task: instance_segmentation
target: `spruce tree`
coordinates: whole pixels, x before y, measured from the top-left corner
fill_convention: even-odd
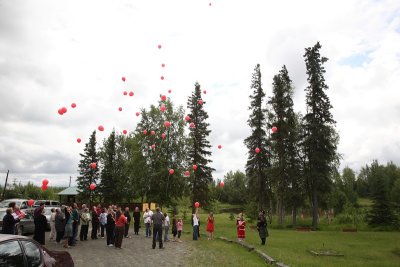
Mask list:
[[[94,195],[97,195],[97,191],[93,192],[90,188],[90,184],[94,183],[95,184],[97,183],[99,176],[99,165],[98,167],[99,160],[99,156],[96,150],[96,131],[94,131],[90,137],[89,142],[85,144],[84,152],[80,154],[81,158],[80,162],[78,166],[79,176],[77,177],[78,197],[81,201],[85,202],[89,201],[89,205],[92,201]],[[96,163],[97,165],[95,169],[91,168],[90,165],[92,163]]]
[[[303,141],[303,146],[306,163],[305,166],[305,176],[309,193],[311,200],[313,220],[312,221],[312,229],[316,231],[318,224],[318,214],[319,200],[323,194],[329,193],[332,182],[330,178],[332,172],[336,166],[338,157],[337,152],[338,135],[335,130],[335,122],[331,113],[332,106],[328,97],[325,92],[328,88],[325,82],[324,75],[326,71],[323,65],[328,59],[320,55],[321,46],[318,41],[315,46],[306,48],[304,54],[308,78],[307,79],[309,84],[306,89],[306,114],[303,119],[303,125],[305,133]]]
[[[190,123],[194,123],[194,127],[190,127],[188,153],[188,161],[191,167],[196,164],[197,169],[192,172],[189,181],[192,191],[192,206],[195,202],[199,202],[202,205],[206,205],[209,201],[209,185],[212,181],[212,171],[215,170],[208,165],[212,162],[209,158],[211,155],[210,147],[211,147],[208,137],[211,131],[208,128],[210,124],[206,122],[208,115],[203,106],[206,102],[202,100],[200,85],[197,81],[195,84],[195,90],[189,98],[187,104],[189,111]],[[191,210],[195,210],[194,205]]]
[[[251,135],[246,138],[244,142],[248,149],[248,159],[246,165],[246,174],[249,179],[249,185],[254,193],[255,199],[258,210],[265,208],[267,199],[266,196],[271,186],[270,181],[267,176],[267,171],[270,165],[269,150],[270,148],[269,137],[266,132],[265,127],[267,122],[266,117],[266,109],[262,106],[265,94],[262,88],[260,66],[258,63],[253,72],[251,87],[252,93],[250,96],[251,101],[249,109],[251,112],[248,123],[251,129]]]
[[[301,195],[300,185],[301,185],[300,167],[298,153],[298,124],[296,115],[293,109],[293,86],[285,65],[278,74],[273,77],[273,91],[268,103],[271,107],[269,117],[272,124],[270,127],[274,126],[278,128],[277,132],[272,134],[272,141],[271,146],[273,158],[272,168],[277,197],[277,204],[278,224],[282,225],[284,221],[286,207],[285,202],[291,203],[293,210],[293,223],[296,224],[296,217],[297,209]]]

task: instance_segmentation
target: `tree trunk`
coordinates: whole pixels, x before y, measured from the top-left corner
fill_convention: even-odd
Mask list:
[[[297,207],[295,206],[293,207],[292,216],[293,216],[292,219],[292,225],[295,226],[297,225]]]
[[[278,225],[282,226],[284,222],[285,210],[284,208],[283,197],[281,194],[278,198],[277,205],[278,222]]]
[[[313,184],[313,193],[312,197],[313,209],[312,211],[313,215],[312,226],[312,230],[315,231],[317,230],[318,222],[318,207],[317,190],[316,188]]]

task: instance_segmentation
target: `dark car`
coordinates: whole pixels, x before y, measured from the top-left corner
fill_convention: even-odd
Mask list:
[[[41,245],[29,237],[13,235],[8,235],[0,234],[0,267],[6,266],[9,267],[53,267],[57,266],[64,267],[73,267],[74,263],[70,254],[65,251],[51,251]]]

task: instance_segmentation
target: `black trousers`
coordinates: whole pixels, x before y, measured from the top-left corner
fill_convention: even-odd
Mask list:
[[[128,222],[126,225],[125,223],[124,236],[127,237],[128,237],[129,229],[130,225]]]
[[[162,234],[162,225],[158,225],[154,224],[153,227],[153,241],[152,248],[154,249],[156,246],[156,238],[158,239],[159,243],[159,248],[161,248],[163,247]]]
[[[97,234],[98,222],[92,222],[92,227],[91,238],[93,239],[97,239]]]
[[[63,237],[64,235],[64,231],[57,231],[56,234],[56,242],[59,243]]]
[[[79,223],[75,222],[73,224],[73,234],[71,243],[74,245],[76,242],[75,240],[77,236],[78,230],[78,224]]]
[[[101,237],[105,237],[104,236],[105,225],[101,224],[100,223],[101,231]]]
[[[89,225],[81,225],[80,235],[80,239],[81,241],[86,240],[87,240],[88,231]]]
[[[106,225],[106,231],[107,241],[107,245],[114,244],[114,227],[107,227]]]

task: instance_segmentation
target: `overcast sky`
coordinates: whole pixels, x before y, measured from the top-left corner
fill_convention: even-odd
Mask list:
[[[272,78],[285,63],[296,89],[294,98],[296,111],[305,111],[304,89],[307,85],[304,60],[304,48],[312,46],[319,40],[322,45],[321,55],[328,57],[326,79],[334,117],[340,137],[339,152],[344,156],[340,167],[349,166],[355,170],[377,158],[381,163],[391,160],[400,165],[400,0],[297,1],[233,0],[187,0],[43,1],[0,0],[0,183],[4,185],[5,173],[9,168],[11,183],[14,177],[23,183],[31,181],[39,185],[43,178],[48,178],[51,185],[68,185],[69,176],[76,177],[79,155],[93,130],[101,123],[106,131],[98,133],[98,140],[106,138],[112,129],[133,131],[141,117],[135,117],[135,112],[157,102],[160,94],[167,94],[168,89],[173,90],[169,96],[175,104],[185,106],[197,80],[207,93],[204,97],[211,127],[212,161],[215,169],[214,178],[221,178],[230,170],[244,170],[247,156],[243,141],[249,134],[247,123],[251,77],[255,64],[261,64],[264,91],[270,97]],[[65,105],[69,111],[61,117],[56,110]],[[134,91],[134,97],[123,96],[123,90]],[[69,107],[73,101],[77,104],[76,110]],[[127,78],[125,84],[120,80],[123,75]],[[78,137],[83,141],[79,144],[75,141]],[[220,150],[216,149],[219,144],[224,147]]]

